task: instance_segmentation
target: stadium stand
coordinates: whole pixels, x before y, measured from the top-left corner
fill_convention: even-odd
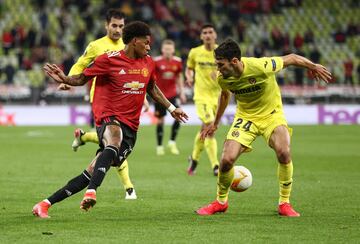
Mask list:
[[[0,35],[2,39],[2,48],[0,48],[0,101],[6,104],[31,103],[64,103],[81,102],[86,92],[86,87],[76,88],[69,92],[56,92],[56,84],[48,83],[41,69],[44,61],[60,64],[66,73],[90,40],[103,36],[103,19],[104,13],[108,7],[120,8],[128,17],[127,21],[143,20],[150,24],[153,34],[153,56],[158,54],[161,41],[165,38],[170,38],[176,41],[178,54],[185,61],[190,48],[199,44],[198,36],[200,26],[206,22],[213,22],[218,30],[219,42],[227,37],[231,37],[238,41],[245,56],[258,56],[281,55],[291,52],[301,53],[314,61],[321,61],[334,73],[334,82],[327,87],[315,85],[311,75],[299,69],[289,69],[279,75],[279,83],[282,87],[283,96],[286,103],[313,103],[318,102],[331,103],[348,102],[355,103],[360,102],[360,90],[359,86],[360,74],[360,2],[356,0],[316,0],[245,0],[239,1],[227,0],[217,1],[213,0],[193,1],[189,0],[179,1],[174,0],[164,1],[159,0],[151,1],[138,0],[134,1],[58,0],[25,1],[17,0],[3,0],[0,9]],[[192,90],[187,90],[190,98]]]

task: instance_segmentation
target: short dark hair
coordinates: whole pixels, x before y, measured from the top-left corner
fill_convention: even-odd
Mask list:
[[[119,19],[123,19],[125,18],[125,14],[120,11],[121,10],[110,8],[112,9],[108,9],[106,13],[106,19],[107,23],[110,23],[112,17],[113,18]]]
[[[130,43],[131,40],[136,37],[144,37],[149,35],[150,37],[151,33],[149,26],[145,23],[141,21],[134,21],[127,24],[126,24],[123,30],[122,38],[125,45],[126,44]]]
[[[229,38],[222,42],[214,51],[216,60],[217,59],[226,59],[230,61],[231,60],[234,58],[238,58],[240,61],[241,57],[241,51],[239,45],[233,40]]]
[[[208,28],[213,28],[215,31],[215,28],[213,24],[209,23],[204,23],[206,24],[203,24],[200,30],[202,33],[203,29]]]

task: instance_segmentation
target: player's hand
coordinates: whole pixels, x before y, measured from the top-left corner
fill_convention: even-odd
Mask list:
[[[148,100],[146,98],[144,99],[143,110],[144,112],[148,112],[150,108],[150,106]]]
[[[186,123],[186,122],[188,119],[188,115],[180,108],[176,108],[171,114],[171,116],[175,119],[180,122]]]
[[[63,83],[61,83],[57,88],[57,90],[66,91],[71,89],[71,86]]]
[[[210,137],[214,135],[215,132],[218,128],[217,124],[216,126],[213,122],[209,124],[204,126],[200,133],[200,138],[201,140],[205,140],[206,137]]]
[[[181,104],[185,104],[187,101],[187,100],[186,96],[184,92],[181,92],[179,96],[181,103]]]
[[[324,66],[319,64],[315,64],[315,68],[313,69],[311,69],[312,74],[314,77],[318,82],[321,80],[325,81],[327,83],[331,82],[332,78],[332,76],[331,72],[327,70]]]
[[[65,82],[67,77],[63,72],[56,64],[52,64],[46,63],[43,68],[47,76],[48,76],[54,80],[55,81],[59,83],[63,83]]]

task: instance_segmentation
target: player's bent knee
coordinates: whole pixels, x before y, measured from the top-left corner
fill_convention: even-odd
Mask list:
[[[277,156],[279,163],[286,164],[290,162],[291,161],[291,157],[290,150],[282,149],[278,151],[277,152]]]

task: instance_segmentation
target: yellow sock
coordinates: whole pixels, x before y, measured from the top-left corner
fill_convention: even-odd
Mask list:
[[[217,156],[217,142],[215,138],[214,137],[212,138],[206,138],[204,144],[207,154],[211,164],[212,169],[213,168],[217,165],[219,165],[219,162]]]
[[[85,134],[81,136],[81,141],[86,143],[87,142],[92,142],[98,144],[99,142],[98,137],[96,132],[86,132]]]
[[[129,169],[127,160],[125,160],[120,167],[116,167],[116,169],[118,176],[122,183],[124,187],[124,189],[133,188],[135,188],[134,187],[130,179],[129,174]]]
[[[221,170],[219,170],[218,180],[217,185],[217,200],[222,203],[225,203],[228,199],[229,190],[234,176],[234,169],[233,167],[227,172],[221,172]]]
[[[280,187],[279,194],[279,203],[284,202],[289,202],[290,195],[292,187],[292,183],[293,167],[292,160],[290,163],[286,164],[278,164],[278,171],[279,189]]]
[[[198,132],[196,136],[194,141],[194,145],[192,154],[192,158],[195,160],[199,161],[200,157],[200,153],[201,153],[204,147],[204,141],[201,141],[200,138],[200,132]]]

